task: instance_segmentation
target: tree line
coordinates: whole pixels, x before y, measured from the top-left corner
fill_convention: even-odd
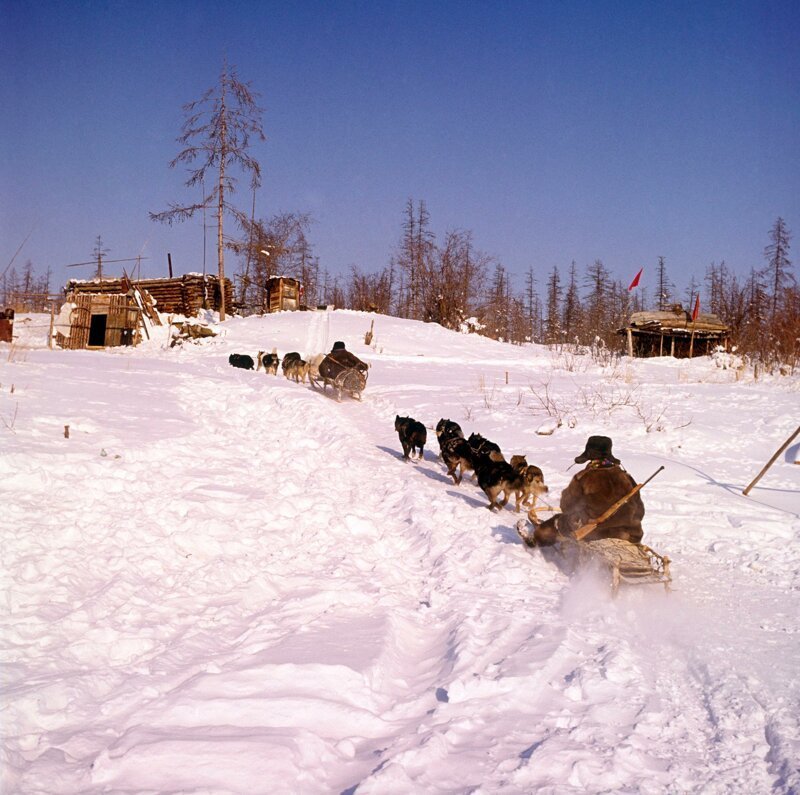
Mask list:
[[[800,294],[789,257],[791,235],[782,217],[770,229],[762,267],[752,267],[746,278],[739,277],[723,262],[708,265],[701,285],[693,275],[682,292],[670,280],[664,256],[657,257],[654,295],[639,286],[631,292],[599,259],[580,269],[574,260],[565,268],[554,266],[544,274],[529,266],[520,285],[501,263],[475,246],[471,231],[450,230],[440,239],[434,234],[425,201],[408,200],[403,210],[398,244],[386,267],[371,273],[353,265],[348,273],[333,278],[320,267],[308,240],[309,217],[300,215],[302,235],[258,238],[271,241],[280,258],[264,258],[259,267],[280,262],[279,272],[300,279],[305,284],[307,303],[332,303],[341,308],[370,311],[439,324],[450,329],[471,331],[512,343],[535,342],[550,345],[598,345],[621,350],[623,340],[616,332],[625,326],[633,312],[669,309],[678,303],[691,313],[699,294],[701,311],[715,314],[730,327],[731,340],[739,351],[765,361],[795,362],[800,351]],[[277,229],[285,226],[285,217],[279,215]]]
[[[52,272],[49,267],[41,276],[36,274],[33,262],[29,259],[24,264],[19,271],[13,265],[7,268],[0,276],[0,308],[7,306],[30,312],[36,312],[49,311],[50,305],[48,298],[51,288]]]
[[[631,291],[614,277],[599,258],[580,272],[574,260],[564,273],[556,265],[541,280],[533,268],[526,270],[523,287],[517,286],[508,270],[494,258],[476,248],[470,231],[453,230],[436,239],[425,202],[408,200],[403,210],[400,242],[385,268],[371,273],[353,265],[346,276],[333,277],[320,266],[309,239],[311,217],[304,213],[285,213],[257,220],[255,210],[256,191],[261,183],[261,167],[250,151],[252,142],[265,139],[257,93],[225,62],[216,85],[184,107],[186,118],[178,141],[182,148],[170,165],[193,165],[186,187],[202,186],[203,201],[188,205],[173,204],[167,211],[150,214],[153,220],[171,223],[188,219],[197,211],[214,210],[217,221],[218,273],[223,283],[225,250],[233,250],[240,260],[235,299],[243,311],[256,311],[266,306],[266,281],[273,275],[295,276],[303,283],[305,304],[325,303],[348,308],[375,311],[439,324],[452,329],[468,329],[513,343],[534,342],[577,345],[598,344],[613,348],[621,344],[616,331],[627,323],[630,314],[648,306],[644,290]],[[790,235],[781,217],[770,232],[770,242],[765,250],[766,264],[741,283],[723,263],[710,265],[705,278],[708,308],[731,327],[732,336],[744,351],[760,357],[786,359],[797,355],[798,293],[788,256]],[[680,300],[667,276],[665,258],[658,257],[656,307],[663,309]],[[253,199],[250,214],[230,203],[235,187],[232,169],[247,175]],[[683,297],[690,309],[701,286],[692,278]],[[225,236],[224,219],[232,218],[239,235]]]

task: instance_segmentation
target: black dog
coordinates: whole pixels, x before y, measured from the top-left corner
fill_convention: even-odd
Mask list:
[[[442,446],[445,441],[452,438],[463,438],[464,434],[460,426],[451,420],[442,418],[437,424],[436,429],[436,434],[441,453]]]
[[[425,426],[421,423],[409,417],[401,417],[397,415],[395,421],[395,429],[398,433],[400,442],[402,446],[404,455],[403,456],[404,460],[408,460],[410,455],[413,455],[415,448],[419,449],[418,458],[423,459],[423,448],[427,439],[427,432]]]
[[[539,467],[527,464],[525,457],[514,455],[511,463],[506,462],[499,454],[494,451],[485,456],[478,456],[475,461],[475,470],[478,480],[478,484],[490,501],[488,508],[503,507],[507,504],[511,495],[515,495],[515,508],[518,513],[521,506],[530,503],[532,509],[538,497],[549,491],[545,484],[542,471]],[[502,492],[503,496],[502,501],[497,500]]]
[[[250,355],[234,354],[229,355],[229,364],[234,367],[251,370],[255,368],[255,364],[253,359]]]
[[[523,484],[523,470],[512,466],[504,460],[497,460],[497,452],[493,451],[487,455],[476,456],[474,466],[479,486],[490,500],[488,507],[491,511],[496,507],[505,507],[511,495],[521,491]],[[503,501],[497,501],[501,493],[503,493]]]
[[[474,453],[468,442],[464,438],[455,436],[445,440],[440,443],[441,453],[442,458],[447,468],[447,474],[453,478],[455,485],[459,485],[465,472],[474,470]]]
[[[475,456],[487,456],[493,452],[500,454],[501,459],[502,457],[502,453],[500,448],[497,444],[490,441],[479,434],[473,433],[469,437],[468,442]]]

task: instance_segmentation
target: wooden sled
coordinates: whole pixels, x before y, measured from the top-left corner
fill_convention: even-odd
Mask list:
[[[585,541],[562,535],[555,545],[541,548],[545,550],[553,550],[559,552],[559,557],[567,562],[566,569],[571,572],[591,567],[598,568],[609,576],[612,596],[616,596],[621,585],[662,584],[668,593],[672,579],[670,571],[670,559],[657,553],[648,546],[614,538]],[[516,531],[527,547],[533,546],[531,533],[526,526],[526,520],[522,519],[516,523]]]
[[[343,393],[348,392],[354,399],[361,400],[361,395],[366,386],[368,369],[367,365],[350,352],[342,349],[328,354],[320,363],[316,377],[309,374],[310,382],[314,387],[319,388],[321,383],[324,392],[330,384],[336,393],[337,401],[341,402]]]
[[[560,545],[565,554],[572,554],[576,556],[578,567],[597,566],[609,573],[612,596],[616,596],[621,585],[662,584],[668,593],[672,579],[670,572],[670,559],[657,553],[648,546],[614,538],[602,539],[591,541],[579,541],[566,537],[561,540]]]

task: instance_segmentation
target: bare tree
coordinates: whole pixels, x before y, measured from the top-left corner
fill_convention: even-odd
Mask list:
[[[770,292],[770,323],[774,324],[776,320],[783,287],[791,284],[792,276],[790,272],[791,261],[788,257],[791,236],[783,219],[779,216],[769,233],[771,242],[764,250],[764,255],[768,263],[764,273]]]
[[[665,257],[659,255],[657,270],[657,283],[658,311],[664,311],[670,306],[672,295],[672,290],[673,286],[669,280],[666,273]]]
[[[243,257],[244,264],[238,275],[240,282],[240,304],[264,307],[266,299],[266,283],[272,276],[283,275],[299,279],[303,285],[307,302],[315,302],[318,285],[319,264],[314,255],[308,235],[313,220],[308,213],[279,213],[268,219],[245,219],[240,222],[244,233],[241,241],[233,241],[228,245],[236,254]]]
[[[573,260],[570,267],[569,276],[566,293],[564,298],[563,313],[563,330],[566,341],[573,342],[576,337],[580,338],[582,330],[582,309],[577,281],[576,262]]]
[[[542,337],[542,319],[541,302],[536,290],[536,279],[533,267],[530,267],[526,273],[524,297],[524,305],[528,331],[527,334],[529,341],[533,342]]]
[[[265,140],[261,119],[263,111],[256,103],[258,95],[251,90],[250,84],[240,81],[235,69],[224,63],[217,85],[207,90],[200,99],[183,106],[186,116],[178,142],[184,147],[170,163],[170,168],[182,163],[194,166],[186,183],[186,187],[203,186],[204,194],[201,202],[188,205],[172,204],[167,211],[149,214],[152,220],[169,223],[190,219],[197,211],[216,206],[217,228],[218,274],[221,294],[220,309],[220,320],[225,321],[225,275],[224,252],[227,243],[223,230],[225,213],[232,215],[239,225],[244,227],[248,219],[246,214],[236,209],[226,197],[235,191],[235,180],[231,173],[232,167],[237,167],[250,177],[250,187],[254,190],[261,185],[261,168],[259,163],[250,153],[252,139]],[[217,174],[211,191],[205,195],[205,177],[210,172]]]
[[[554,266],[547,284],[547,305],[545,341],[550,344],[560,342],[562,338],[561,330],[560,307],[562,292],[558,267]]]
[[[396,261],[397,265],[403,273],[405,290],[399,301],[401,315],[414,319],[424,319],[425,295],[428,286],[426,280],[435,245],[433,233],[430,229],[430,218],[424,201],[420,201],[415,209],[413,198],[408,200],[404,210],[403,233]]]
[[[600,259],[596,259],[592,265],[587,268],[585,283],[588,288],[585,305],[585,317],[590,332],[603,338],[609,326],[610,319],[609,294],[611,283],[609,272]]]
[[[484,285],[488,257],[473,249],[471,232],[455,230],[447,233],[441,246],[434,248],[429,257],[424,293],[425,299],[425,319],[435,321],[447,328],[457,329],[466,317],[476,310]]]

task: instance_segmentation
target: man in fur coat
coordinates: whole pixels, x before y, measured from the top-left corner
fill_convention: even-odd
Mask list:
[[[636,486],[634,479],[622,468],[621,463],[612,453],[612,439],[604,436],[591,436],[587,441],[584,452],[574,459],[577,464],[588,462],[585,468],[576,474],[561,495],[560,506],[561,513],[536,526],[532,533],[521,527],[519,533],[528,546],[547,546],[556,543],[559,535],[571,535],[583,525],[601,516],[604,512]],[[589,541],[605,538],[617,538],[638,544],[644,536],[641,523],[645,510],[639,492],[583,539]]]

